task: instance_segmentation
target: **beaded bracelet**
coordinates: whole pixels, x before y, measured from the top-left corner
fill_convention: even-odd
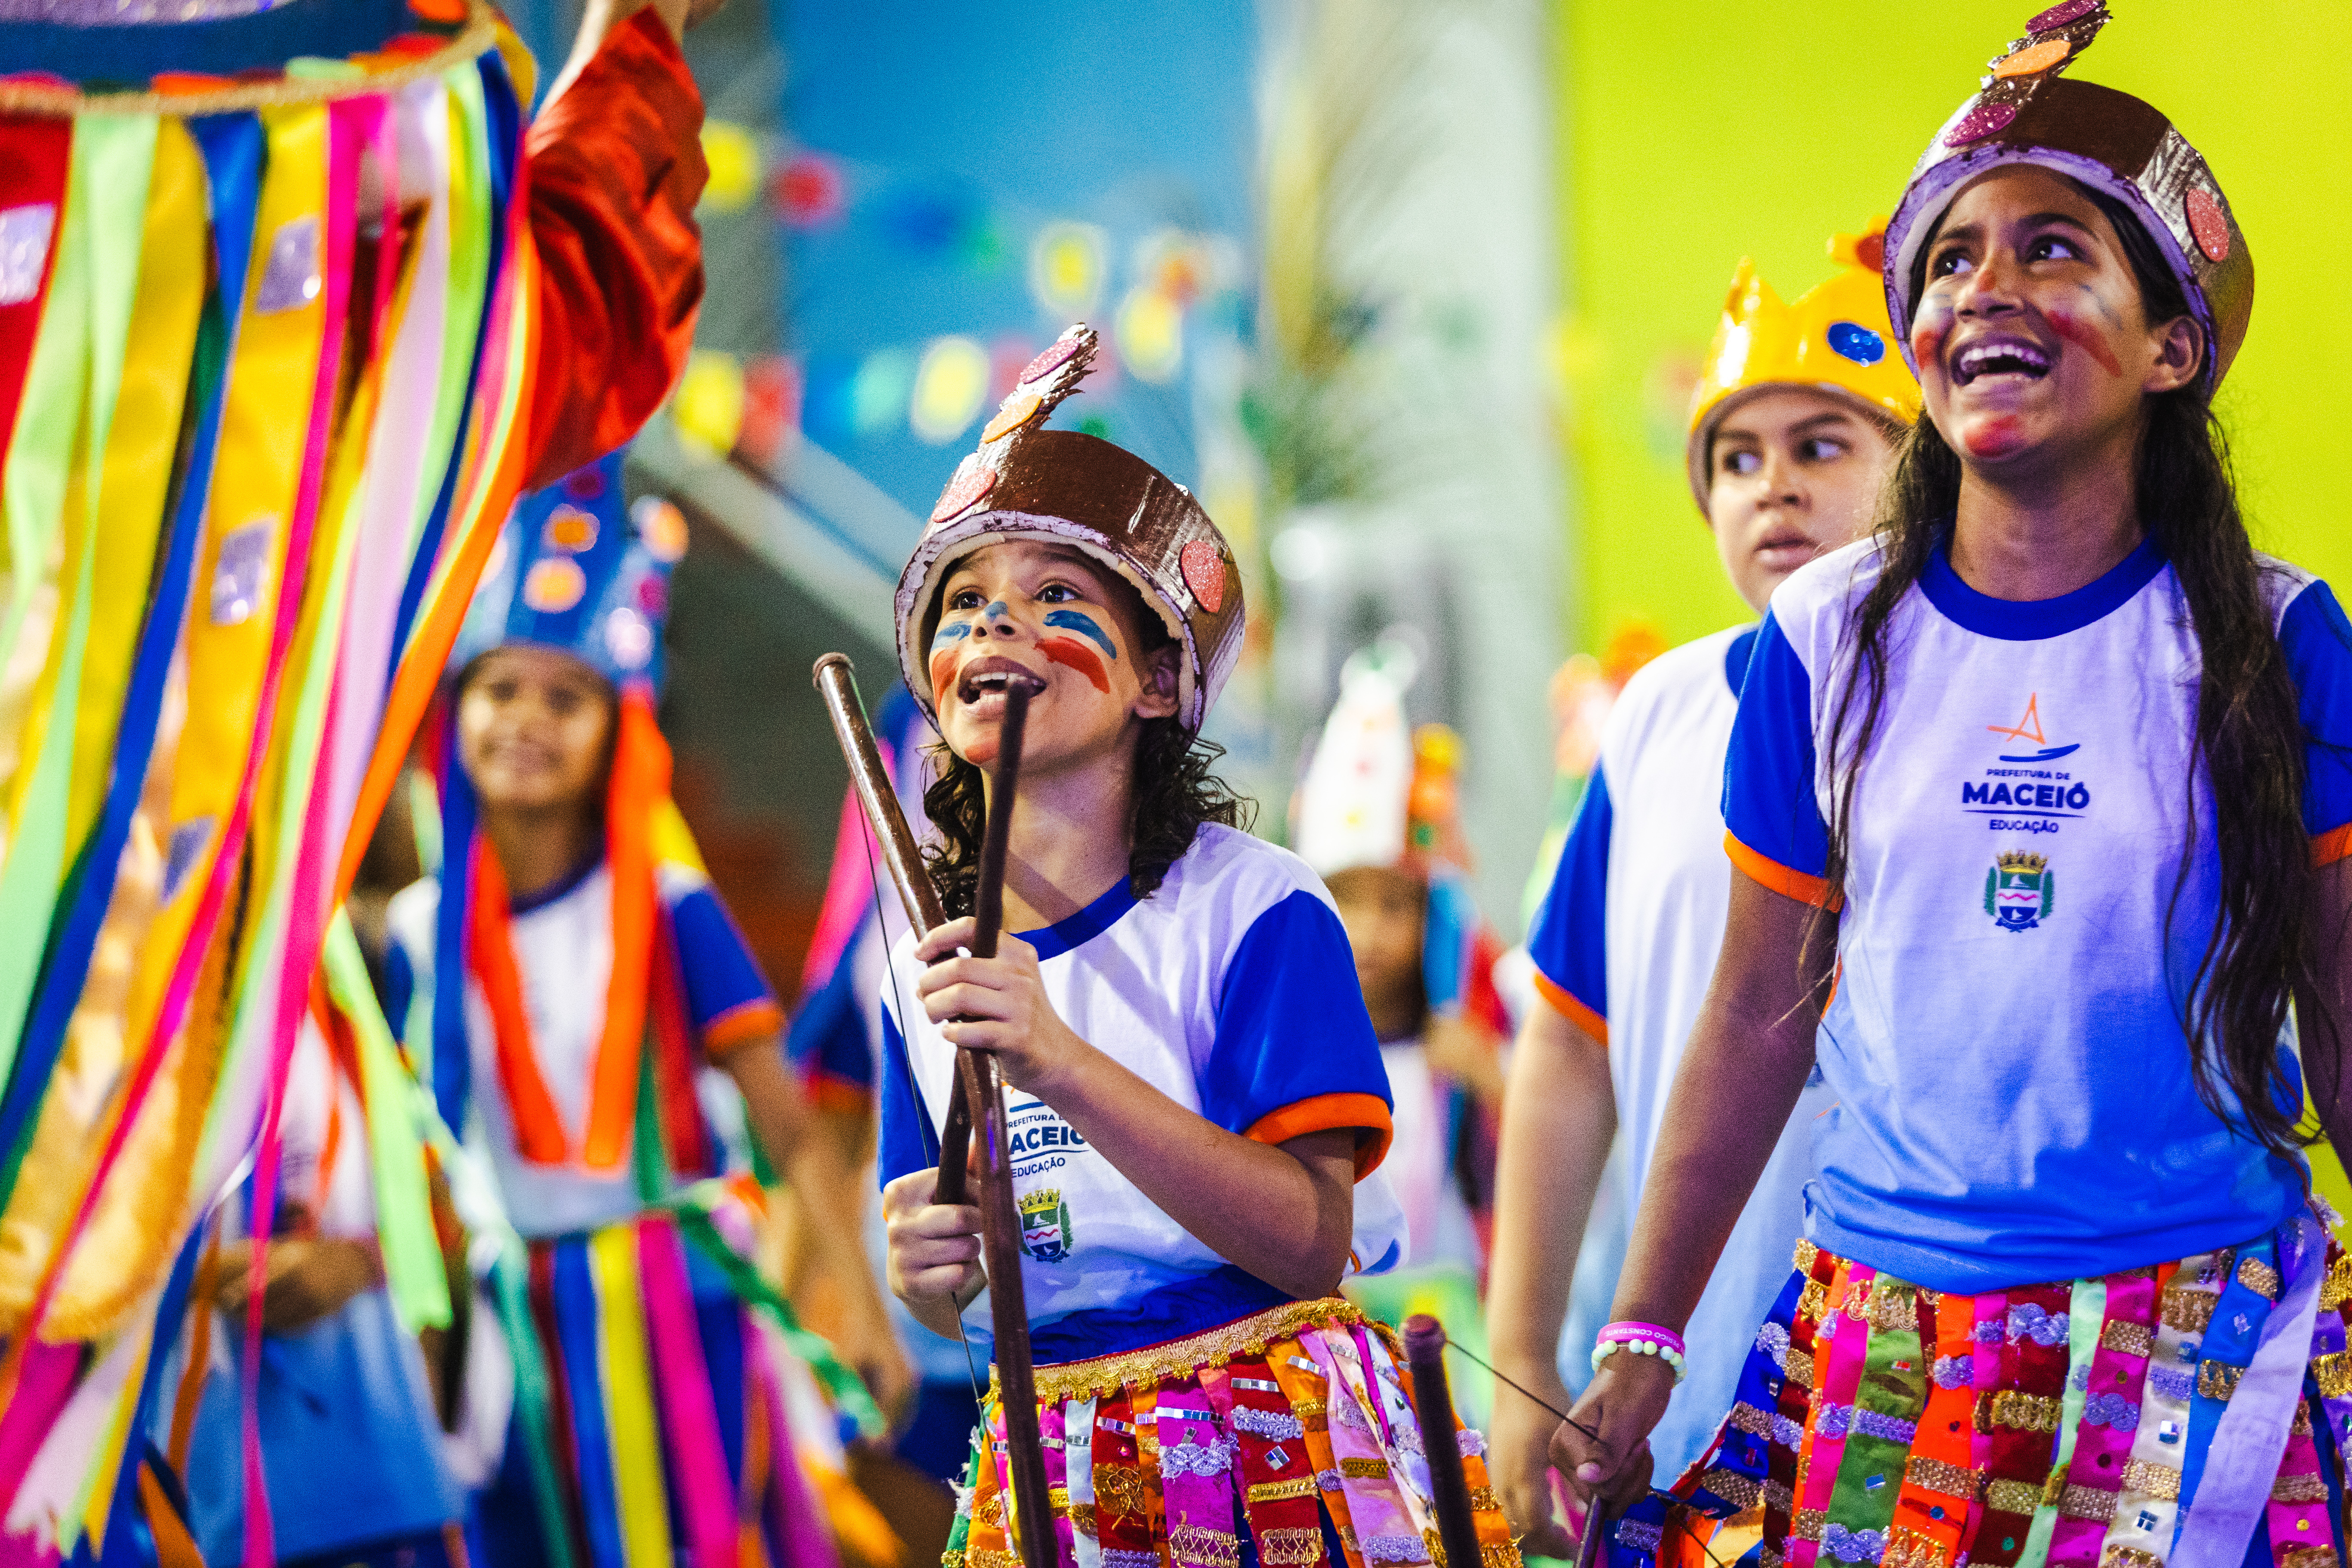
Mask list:
[[[1591,1364],[1597,1374],[1604,1359],[1622,1347],[1634,1353],[1655,1356],[1672,1367],[1677,1385],[1685,1374],[1685,1345],[1681,1336],[1660,1325],[1623,1321],[1605,1325],[1597,1334]]]

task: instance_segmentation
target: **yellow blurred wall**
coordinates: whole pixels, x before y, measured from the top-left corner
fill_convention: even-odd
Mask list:
[[[1558,349],[1565,382],[1571,479],[1569,646],[1595,649],[1627,619],[1646,618],[1675,643],[1748,617],[1722,575],[1683,478],[1683,377],[1704,350],[1737,261],[1750,253],[1786,298],[1827,276],[1826,237],[1890,211],[1919,150],[2036,7],[1979,0],[1783,0],[1763,6],[1647,0],[1559,0],[1557,25],[1564,319]],[[2342,387],[2352,364],[2352,5],[2278,0],[2116,0],[2116,17],[2074,74],[2145,97],[2169,114],[2210,161],[2247,233],[2257,264],[2257,300],[2249,339],[2222,395],[2250,519],[2259,545],[2352,586],[2352,469]]]

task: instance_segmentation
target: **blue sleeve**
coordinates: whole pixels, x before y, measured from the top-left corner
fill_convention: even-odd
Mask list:
[[[787,1037],[787,1057],[804,1080],[822,1080],[870,1091],[876,1085],[875,1061],[865,1015],[856,990],[854,942],[824,983],[803,1002],[793,1016]]]
[[[896,1021],[885,1007],[882,1017],[883,1042],[877,1164],[879,1184],[885,1185],[900,1175],[934,1167],[938,1161],[936,1127],[921,1111],[908,1076],[909,1055]]]
[[[1749,660],[1727,756],[1723,814],[1729,835],[1748,857],[1733,856],[1743,870],[1778,890],[1790,891],[1787,878],[1774,879],[1772,869],[1794,873],[1796,881],[1819,885],[1828,865],[1828,829],[1817,805],[1811,677],[1780,630],[1775,614],[1767,611]]]
[[[756,1037],[779,1033],[782,1026],[782,1010],[732,921],[712,889],[706,884],[693,888],[671,903],[670,910],[689,1019],[706,1051],[717,1052]]]
[[[2313,582],[2290,603],[2281,622],[2279,637],[2296,690],[2305,739],[2306,773],[2303,806],[2306,831],[2315,839],[2352,825],[2352,626],[2326,582]]]
[[[1374,1128],[1378,1136],[1359,1153],[1360,1172],[1377,1163],[1388,1144],[1390,1093],[1379,1046],[1367,1014],[1344,928],[1334,910],[1313,893],[1299,889],[1259,914],[1234,951],[1218,995],[1214,1039],[1200,1085],[1202,1116],[1229,1131],[1271,1142],[1337,1127]]]
[[[1603,768],[1595,763],[1548,891],[1528,936],[1528,947],[1549,1001],[1558,1007],[1563,996],[1578,1005],[1559,1009],[1584,1028],[1606,1025],[1606,888],[1614,809]]]
[[[415,976],[413,963],[403,943],[395,937],[388,942],[384,963],[384,994],[383,998],[385,1018],[394,1037],[405,1043],[405,1036],[415,991]]]

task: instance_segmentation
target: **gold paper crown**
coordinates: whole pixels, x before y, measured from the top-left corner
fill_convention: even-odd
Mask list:
[[[1062,1199],[1058,1189],[1040,1189],[1019,1195],[1016,1207],[1024,1214],[1048,1212],[1056,1207]]]
[[[2001,852],[1997,857],[1998,869],[2005,873],[2026,873],[2040,874],[2047,865],[2046,858],[2039,854],[2012,852]]]
[[[1880,218],[1860,236],[1833,236],[1827,251],[1840,269],[1791,305],[1784,304],[1749,258],[1743,258],[1734,279],[1693,400],[1686,458],[1693,492],[1703,512],[1708,506],[1708,452],[1717,424],[1743,393],[1767,386],[1810,386],[1843,394],[1879,416],[1908,425],[1917,417],[1922,395],[1890,329],[1881,266],[1885,219]]]

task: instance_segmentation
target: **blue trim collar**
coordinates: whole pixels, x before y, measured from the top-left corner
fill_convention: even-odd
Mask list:
[[[509,918],[523,916],[556,902],[577,889],[604,862],[601,848],[583,864],[562,878],[526,897],[509,900]]]
[[[1054,959],[1084,944],[1114,924],[1138,902],[1129,876],[1120,876],[1110,888],[1086,907],[1064,920],[1036,931],[1012,933],[1034,948],[1039,962]]]
[[[2089,626],[2130,600],[2163,570],[2167,563],[2153,536],[2147,537],[2117,564],[2094,582],[2067,595],[2039,601],[2008,601],[1987,595],[1968,585],[1949,563],[1950,534],[1948,529],[1933,550],[1918,584],[1924,595],[1948,619],[1978,635],[2008,641],[2041,640]]]

